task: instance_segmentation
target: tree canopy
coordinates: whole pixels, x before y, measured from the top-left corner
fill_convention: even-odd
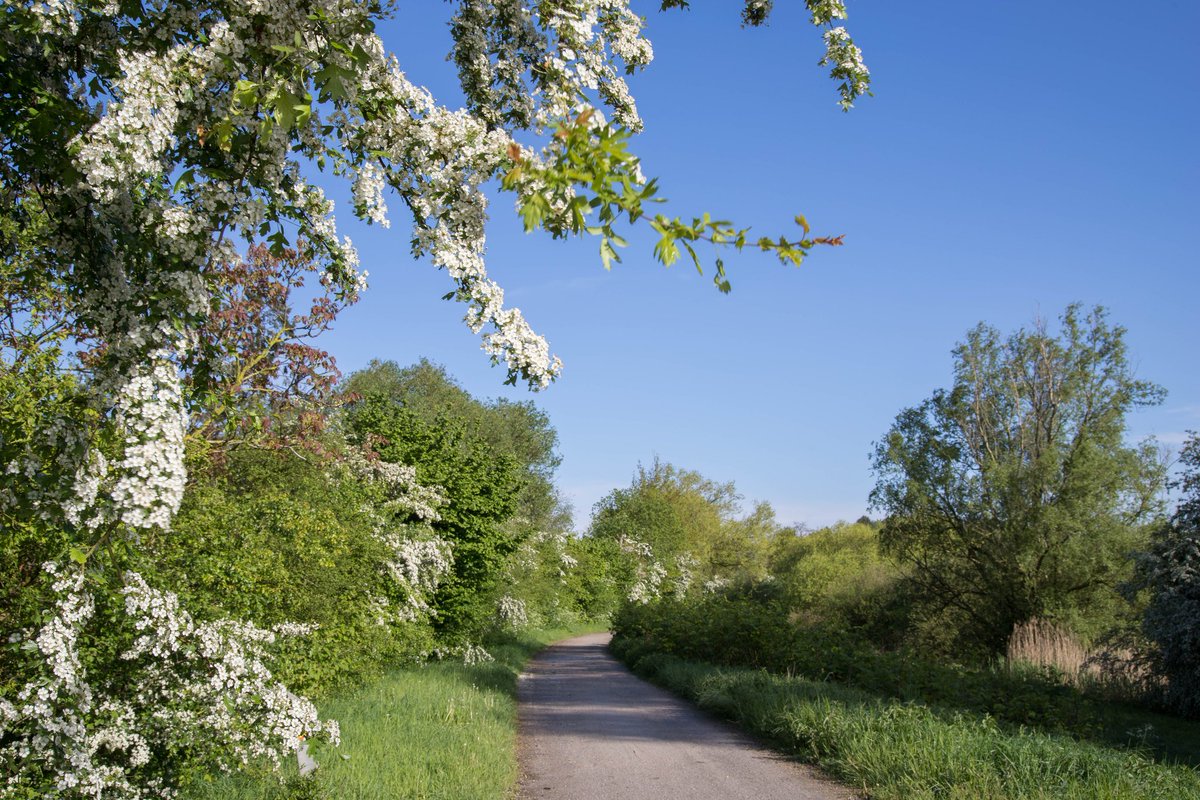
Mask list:
[[[963,643],[998,653],[1015,625],[1040,616],[1069,615],[1072,608],[1107,602],[1123,574],[1127,554],[1137,546],[1141,528],[1158,510],[1164,470],[1151,443],[1130,447],[1125,442],[1127,412],[1162,400],[1162,388],[1134,377],[1127,359],[1123,328],[1110,326],[1103,308],[1085,314],[1077,305],[1064,312],[1057,337],[1043,323],[1005,338],[993,328],[979,324],[954,351],[954,383],[918,406],[903,410],[875,451],[873,504],[888,514],[880,538],[886,549],[913,567],[912,574],[929,606],[959,631]]]
[[[558,374],[561,364],[488,275],[483,258],[488,185],[514,193],[526,227],[557,236],[596,234],[605,263],[617,257],[618,223],[648,222],[660,235],[654,251],[665,264],[689,254],[701,268],[694,243],[760,248],[794,264],[815,244],[837,242],[812,236],[802,216],[798,238],[749,237],[748,231],[701,214],[690,222],[646,213],[658,187],[643,175],[628,139],[642,125],[623,75],[646,67],[654,52],[627,0],[461,0],[452,11],[449,43],[466,104],[451,110],[409,80],[376,31],[377,21],[398,10],[389,3],[343,0],[281,0],[277,2],[7,2],[0,31],[0,59],[7,83],[0,99],[0,245],[11,314],[49,311],[69,323],[70,334],[103,344],[90,368],[93,406],[131,446],[125,455],[101,466],[74,446],[75,465],[92,470],[88,503],[107,504],[110,517],[135,531],[169,524],[185,482],[179,419],[185,405],[178,367],[205,371],[197,330],[212,315],[225,278],[216,265],[236,263],[238,242],[265,242],[277,258],[291,247],[342,300],[352,300],[367,284],[352,243],[338,233],[331,202],[311,176],[313,168],[352,182],[355,215],[388,226],[387,190],[411,213],[413,254],[427,257],[452,280],[449,295],[466,304],[465,321],[512,380],[543,388]],[[825,58],[845,106],[869,90],[869,75],[843,26],[843,0],[806,0],[812,23],[824,32]],[[760,25],[771,4],[748,0],[744,21]],[[727,291],[725,267],[718,258],[714,281]]]

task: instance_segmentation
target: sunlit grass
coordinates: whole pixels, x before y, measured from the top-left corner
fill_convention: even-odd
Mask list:
[[[247,774],[203,778],[184,795],[187,800],[294,800],[322,798],[341,800],[499,800],[510,795],[516,782],[516,691],[518,674],[529,657],[549,642],[597,628],[530,631],[503,643],[488,646],[496,661],[476,665],[442,662],[392,672],[379,680],[320,706],[321,716],[339,720],[343,739],[340,747],[314,745],[312,753],[320,765],[313,777],[304,780],[293,774],[283,783],[271,776]]]
[[[708,710],[728,718],[804,760],[821,765],[834,776],[876,800],[1120,800],[1200,800],[1200,773],[1188,766],[1159,763],[1148,755],[1001,724],[985,714],[940,711],[917,703],[890,700],[844,686],[747,669],[723,668],[655,654],[639,658],[635,670]]]

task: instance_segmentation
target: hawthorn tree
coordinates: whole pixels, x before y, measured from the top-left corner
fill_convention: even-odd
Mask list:
[[[596,234],[605,263],[616,257],[619,221],[647,221],[660,234],[654,253],[667,264],[686,253],[701,266],[694,244],[755,246],[796,264],[818,242],[800,216],[801,236],[752,239],[746,230],[704,215],[689,222],[645,214],[657,190],[627,146],[641,122],[622,75],[648,65],[653,50],[627,0],[460,0],[451,20],[451,48],[467,104],[452,111],[408,80],[375,31],[376,21],[393,11],[388,4],[342,0],[139,2],[62,0],[54,3],[6,2],[0,44],[6,87],[0,98],[0,253],[18,268],[12,291],[50,296],[77,333],[104,343],[93,381],[94,406],[125,445],[113,460],[90,459],[85,445],[73,448],[88,491],[83,505],[105,504],[114,523],[130,531],[168,526],[185,484],[179,417],[184,412],[178,364],[195,355],[197,330],[210,313],[216,264],[236,261],[236,241],[266,239],[277,257],[290,245],[344,296],[352,297],[366,285],[352,244],[338,235],[330,200],[304,175],[307,164],[352,181],[355,215],[383,226],[389,222],[384,191],[389,188],[411,213],[413,251],[449,273],[454,297],[467,305],[465,320],[512,380],[543,388],[557,375],[561,365],[487,274],[483,259],[488,183],[515,194],[526,227],[558,236]],[[806,0],[813,24],[824,31],[825,57],[846,108],[870,86],[858,49],[837,21],[845,17],[843,0]],[[771,4],[748,0],[744,21],[759,25]],[[714,281],[727,291],[725,268],[718,258]]]
[[[1056,337],[1041,324],[1004,338],[993,328],[979,324],[954,351],[954,383],[916,407],[903,410],[875,451],[873,466],[878,481],[871,495],[873,505],[888,514],[879,537],[884,548],[910,566],[924,606],[942,626],[957,632],[959,652],[1001,653],[1014,626],[1035,617],[1096,615],[1116,599],[1115,589],[1128,572],[1128,555],[1142,539],[1144,528],[1159,513],[1164,471],[1151,442],[1130,448],[1125,442],[1125,416],[1132,409],[1161,402],[1162,388],[1135,378],[1127,360],[1123,328],[1110,326],[1103,308],[1086,314],[1073,305],[1061,317],[1061,333]]]
[[[658,233],[655,255],[666,264],[688,256],[701,268],[697,242],[739,250],[751,246],[797,264],[813,246],[838,240],[813,236],[802,216],[798,235],[753,238],[746,229],[703,215],[687,220],[646,213],[658,187],[644,176],[628,143],[642,124],[622,75],[648,65],[653,51],[626,0],[459,0],[452,13],[450,45],[466,104],[449,109],[409,80],[376,32],[376,23],[395,9],[380,0],[5,0],[0,17],[0,260],[6,298],[1,380],[0,447],[6,461],[0,487],[0,520],[16,519],[28,532],[19,538],[49,564],[4,611],[4,697],[0,697],[0,765],[10,784],[31,795],[139,797],[167,793],[190,752],[228,764],[257,754],[277,759],[323,725],[311,704],[273,683],[257,657],[271,632],[227,620],[201,624],[165,589],[153,587],[135,570],[144,540],[168,534],[188,480],[183,448],[192,409],[186,387],[246,361],[240,354],[202,346],[224,279],[219,265],[238,263],[243,246],[264,241],[273,257],[310,265],[341,302],[351,302],[367,283],[352,244],[338,233],[331,203],[311,176],[314,169],[352,182],[354,214],[374,224],[389,225],[386,192],[412,216],[412,251],[447,272],[451,296],[466,305],[465,321],[510,380],[544,388],[561,365],[488,275],[483,260],[488,187],[513,193],[526,228],[554,236],[595,235],[605,264],[617,258],[622,223],[645,223]],[[858,49],[838,21],[846,15],[842,0],[806,0],[845,108],[870,88]],[[222,658],[247,682],[237,701],[203,685]],[[220,709],[227,727],[199,732],[186,723]],[[771,3],[747,0],[744,21],[761,24]],[[263,373],[244,373],[223,385],[262,388]],[[220,412],[209,406],[199,424],[227,429]],[[85,373],[73,375],[78,351],[95,347]],[[725,265],[716,258],[713,282],[727,292]],[[163,640],[156,646],[137,631],[157,631]],[[176,710],[181,697],[205,706]]]
[[[1175,485],[1183,495],[1170,521],[1156,530],[1149,548],[1136,556],[1137,571],[1134,580],[1126,588],[1130,595],[1147,589],[1149,597],[1144,613],[1142,630],[1153,645],[1148,659],[1155,675],[1166,679],[1156,687],[1162,692],[1164,702],[1178,712],[1191,717],[1200,717],[1200,436],[1192,432],[1179,455],[1183,470]]]

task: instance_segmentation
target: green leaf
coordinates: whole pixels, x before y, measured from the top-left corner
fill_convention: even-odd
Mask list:
[[[621,259],[612,245],[610,238],[607,236],[601,239],[600,250],[600,254],[603,265],[606,270],[611,270],[611,265],[613,261],[620,263]]]
[[[194,177],[195,169],[188,169],[180,175],[173,187],[173,192],[178,192],[195,182]]]

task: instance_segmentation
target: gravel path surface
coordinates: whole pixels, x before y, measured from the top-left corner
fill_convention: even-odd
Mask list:
[[[788,761],[668,693],[634,676],[606,652],[609,634],[592,634],[552,645],[533,659],[521,679],[519,688],[521,796],[524,800],[642,800],[851,800],[853,793],[816,775],[812,769]]]

